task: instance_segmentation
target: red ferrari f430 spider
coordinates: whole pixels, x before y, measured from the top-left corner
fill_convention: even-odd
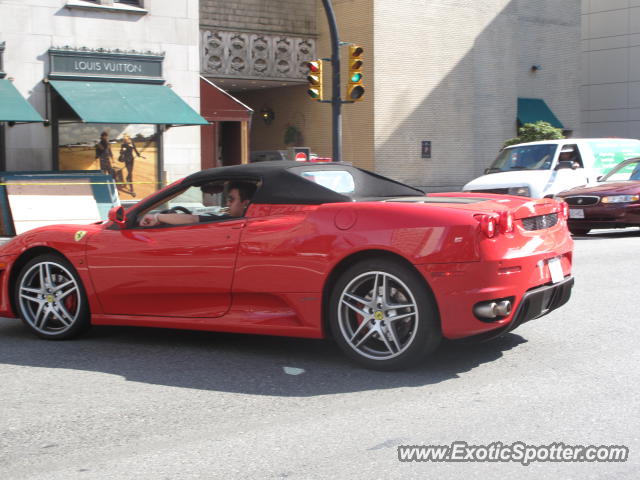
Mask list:
[[[503,334],[525,322],[551,312],[568,301],[573,283],[571,272],[573,243],[567,229],[568,206],[555,200],[472,193],[430,194],[364,170],[342,163],[317,164],[278,161],[218,168],[195,173],[168,186],[126,210],[114,206],[107,221],[90,225],[60,225],[38,228],[15,237],[0,249],[0,316],[19,317],[32,332],[48,340],[75,337],[92,324],[160,327],[317,338],[333,337],[346,355],[372,369],[399,369],[415,364],[437,347],[442,338],[489,337]],[[242,200],[242,212],[233,214],[225,206]]]

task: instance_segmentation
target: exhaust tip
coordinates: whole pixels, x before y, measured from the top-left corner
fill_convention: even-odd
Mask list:
[[[513,307],[512,299],[502,299],[500,300],[494,300],[482,302],[475,305],[473,309],[473,312],[477,318],[483,321],[490,321],[499,320],[510,315]]]
[[[479,317],[489,319],[495,319],[498,315],[498,304],[495,302],[487,302],[479,304],[474,307],[474,313]]]
[[[503,300],[499,302],[498,302],[496,306],[496,311],[498,316],[507,316],[511,313],[512,309],[512,306],[511,301],[507,300]]]

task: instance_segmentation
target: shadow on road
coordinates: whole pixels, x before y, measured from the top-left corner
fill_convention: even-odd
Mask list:
[[[150,329],[131,327],[94,327],[89,334],[79,339],[68,341],[45,341],[33,336],[17,319],[0,319],[0,363],[23,366],[66,369],[98,372],[121,376],[129,381],[196,389],[276,396],[311,396],[359,391],[429,385],[456,378],[462,373],[499,358],[507,351],[527,341],[520,336],[511,334],[487,343],[465,346],[447,342],[421,366],[405,372],[376,372],[363,369],[352,364],[331,341],[174,330]],[[305,371],[299,375],[286,374],[283,367],[291,367]]]

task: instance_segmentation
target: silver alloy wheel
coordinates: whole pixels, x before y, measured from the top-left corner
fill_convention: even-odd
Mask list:
[[[407,285],[394,275],[380,271],[370,271],[359,275],[349,282],[341,293],[338,308],[338,321],[341,332],[348,345],[360,355],[375,360],[386,360],[396,357],[406,351],[412,343],[416,335],[419,319],[418,307],[413,294]]]
[[[70,329],[75,323],[80,315],[82,298],[78,285],[74,277],[68,269],[58,263],[49,261],[45,261],[34,264],[22,277],[18,290],[20,309],[23,319],[27,322],[37,331],[45,335],[60,334]]]

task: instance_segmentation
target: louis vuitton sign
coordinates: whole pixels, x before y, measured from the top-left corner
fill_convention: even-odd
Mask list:
[[[159,54],[115,51],[82,49],[78,50],[63,48],[63,49],[49,49],[50,61],[50,68],[49,79],[75,79],[79,78],[90,79],[119,80],[153,82],[162,82],[162,62],[165,55]]]

